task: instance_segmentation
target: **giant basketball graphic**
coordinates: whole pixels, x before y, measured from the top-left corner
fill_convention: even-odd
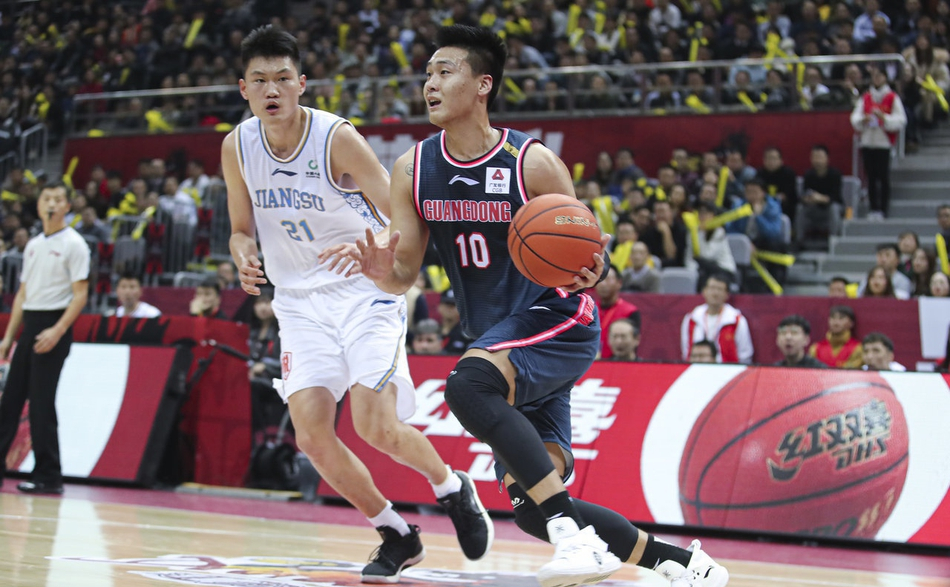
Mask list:
[[[908,435],[904,412],[891,387],[875,372],[759,368],[743,371],[722,388],[703,410],[690,432],[679,468],[680,502],[685,522],[692,525],[863,538],[873,538],[889,516],[903,489],[908,467]]]

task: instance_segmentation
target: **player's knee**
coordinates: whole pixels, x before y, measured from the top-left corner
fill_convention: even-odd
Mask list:
[[[313,461],[318,463],[324,461],[328,453],[335,448],[335,444],[339,442],[335,434],[322,431],[315,431],[304,428],[295,430],[295,441],[300,451]]]
[[[385,421],[381,419],[373,418],[362,418],[354,418],[354,428],[360,438],[375,449],[387,454],[391,454],[398,451],[398,446],[399,436],[397,428],[399,424],[398,421]]]
[[[514,512],[516,525],[523,531],[528,534],[543,541],[548,541],[548,536],[545,517],[541,511],[518,484],[513,484],[507,487]]]
[[[469,357],[461,359],[446,381],[444,399],[454,415],[467,430],[477,437],[482,428],[491,427],[496,419],[493,415],[494,409],[490,404],[500,398],[507,406],[508,383],[501,371],[489,361],[480,357]]]

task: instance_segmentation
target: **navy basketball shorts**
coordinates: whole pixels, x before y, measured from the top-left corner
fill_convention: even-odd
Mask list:
[[[571,446],[571,420],[570,397],[574,384],[589,369],[597,354],[600,344],[600,326],[595,302],[587,293],[575,296],[545,300],[523,312],[510,316],[487,331],[470,346],[494,352],[510,349],[509,359],[517,370],[514,406],[532,423],[545,443],[555,443],[563,449],[567,464],[564,479],[568,477],[574,468]],[[500,482],[504,478],[505,471],[496,458],[495,471]]]

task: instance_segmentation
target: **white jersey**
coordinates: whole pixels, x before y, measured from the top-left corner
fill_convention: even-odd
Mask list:
[[[362,275],[348,278],[329,271],[318,263],[317,256],[322,249],[335,244],[352,242],[364,236],[367,227],[379,233],[389,222],[358,189],[347,189],[336,184],[331,175],[330,146],[334,133],[346,120],[332,114],[304,107],[306,114],[306,131],[294,152],[286,159],[280,159],[271,152],[260,118],[252,117],[237,126],[237,150],[240,169],[252,202],[255,220],[263,254],[266,278],[277,287],[292,289],[314,289],[349,279],[366,279]]]

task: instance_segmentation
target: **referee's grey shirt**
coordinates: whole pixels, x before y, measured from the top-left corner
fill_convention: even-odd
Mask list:
[[[90,249],[85,240],[72,228],[68,226],[48,236],[42,233],[32,238],[25,247],[23,268],[20,279],[26,288],[26,296],[23,305],[23,310],[34,311],[64,310],[73,298],[72,283],[88,279],[90,262]]]

